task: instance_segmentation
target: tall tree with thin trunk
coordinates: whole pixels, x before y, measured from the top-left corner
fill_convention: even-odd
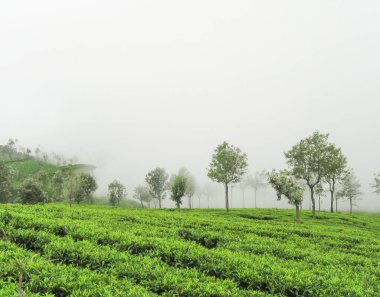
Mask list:
[[[151,171],[147,174],[145,179],[149,187],[149,189],[153,197],[158,200],[159,206],[159,208],[162,208],[162,199],[164,199],[166,192],[168,188],[168,182],[169,176],[166,172],[165,169],[157,167]]]
[[[113,206],[120,205],[120,202],[125,198],[126,194],[126,190],[125,186],[118,181],[119,180],[115,180],[109,184],[108,187],[108,193],[110,201],[110,204]]]
[[[300,206],[302,202],[304,194],[304,187],[299,183],[295,177],[291,175],[288,171],[282,170],[284,171],[277,171],[273,170],[272,172],[268,174],[268,180],[269,184],[273,187],[276,192],[279,201],[284,195],[287,198],[290,204],[295,205],[296,209],[296,222],[300,224]]]
[[[311,136],[301,140],[301,141],[292,147],[292,149],[284,153],[292,174],[297,178],[305,181],[310,191],[312,206],[313,219],[315,219],[316,215],[315,188],[322,180],[325,176],[326,170],[326,165],[328,161],[328,149],[330,144],[328,142],[329,134],[322,134],[318,132],[314,132]]]
[[[329,185],[330,197],[331,197],[330,202],[330,212],[332,213],[334,212],[333,208],[334,200],[334,193],[336,189],[336,184],[341,181],[342,181],[344,177],[348,174],[347,165],[347,159],[342,153],[341,149],[336,147],[333,143],[327,146],[327,158],[325,166],[325,172],[323,180]]]
[[[220,145],[218,145],[213,154],[211,162],[208,169],[208,177],[212,180],[216,182],[224,184],[225,194],[225,205],[228,212],[229,210],[229,206],[228,191],[230,183],[237,183],[241,181],[247,170],[248,165],[247,160],[247,155],[238,148],[228,144],[227,142],[224,142]]]
[[[254,207],[257,208],[257,193],[261,188],[265,188],[267,184],[267,175],[265,171],[266,170],[263,170],[259,172],[256,172],[254,177],[253,178],[250,174],[247,179],[250,186],[254,191]]]
[[[343,180],[342,184],[342,188],[338,191],[337,195],[338,197],[345,198],[349,201],[350,205],[350,214],[352,214],[353,210],[354,201],[359,200],[359,196],[362,194],[360,190],[361,185],[360,184],[360,183],[356,177],[351,171]]]

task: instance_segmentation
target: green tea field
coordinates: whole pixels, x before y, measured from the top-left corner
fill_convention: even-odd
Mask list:
[[[228,213],[224,210],[206,210],[134,209],[75,205],[71,208],[65,204],[33,205],[8,204],[0,206],[0,296],[364,296],[380,296],[380,216],[367,214],[332,214],[324,212],[318,213],[317,220],[313,221],[310,212],[302,211],[300,225],[294,223],[294,210],[253,209],[233,210]]]

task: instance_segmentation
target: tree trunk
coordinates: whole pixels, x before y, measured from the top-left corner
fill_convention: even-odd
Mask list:
[[[188,205],[190,210],[192,208],[191,203],[191,198],[192,197],[188,196]]]
[[[161,202],[161,198],[160,196],[158,200],[159,204],[159,208],[161,209],[162,207]]]
[[[140,200],[142,208],[144,208],[143,202],[144,201]]]
[[[314,220],[316,217],[316,208],[314,194],[314,188],[312,187],[310,187],[311,198],[312,206],[312,214]]]
[[[321,195],[318,195],[318,200],[319,206],[318,204],[319,210],[320,213],[321,209]]]
[[[299,224],[300,222],[300,208],[298,204],[296,206],[296,223]]]
[[[228,194],[228,184],[225,184],[225,204],[227,212],[229,211],[229,207]]]
[[[338,199],[339,198],[335,197],[335,202],[336,206],[335,204],[335,210],[337,214],[338,212]]]
[[[254,203],[256,209],[257,207],[257,189],[255,189],[254,192],[254,202],[255,204]]]
[[[352,214],[353,203],[353,199],[351,198],[349,199],[350,203],[350,214]]]
[[[331,199],[330,212],[333,213],[334,211],[334,205],[333,207],[334,201],[334,194],[333,196],[334,192],[330,190]]]

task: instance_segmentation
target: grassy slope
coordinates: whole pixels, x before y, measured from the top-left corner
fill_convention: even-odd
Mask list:
[[[299,226],[294,223],[294,211],[286,210],[259,209],[233,210],[228,214],[223,210],[172,210],[115,208],[95,205],[91,206],[80,205],[70,208],[63,204],[39,206],[26,206],[14,205],[0,206],[0,226],[5,211],[19,220],[7,231],[8,226],[4,225],[5,232],[10,232],[10,239],[22,247],[38,251],[47,261],[54,259],[55,263],[70,263],[79,268],[88,267],[95,272],[100,272],[119,282],[125,278],[145,288],[148,292],[167,295],[197,296],[287,296],[380,296],[380,215],[358,214],[352,215],[342,214],[318,213],[318,220],[312,221],[310,211],[302,211],[302,222]],[[229,294],[215,293],[229,288]],[[36,292],[37,288],[30,286],[31,292]],[[73,242],[71,238],[77,238],[78,242]],[[35,284],[39,282],[37,274]]]

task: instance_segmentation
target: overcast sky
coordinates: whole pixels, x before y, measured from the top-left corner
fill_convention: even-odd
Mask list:
[[[375,1],[177,1],[0,1],[0,143],[17,137],[22,145],[33,148],[40,145],[43,150],[61,153],[69,157],[75,155],[83,162],[95,164],[101,192],[105,191],[107,184],[115,178],[126,184],[129,194],[151,168],[161,166],[172,172],[185,165],[201,184],[207,181],[206,170],[214,148],[225,139],[248,153],[251,173],[263,169],[282,168],[286,167],[283,153],[299,140],[317,130],[330,133],[331,140],[342,148],[363,186],[364,199],[359,205],[364,209],[380,209],[380,197],[374,196],[368,186],[375,172],[380,172],[380,1]]]

